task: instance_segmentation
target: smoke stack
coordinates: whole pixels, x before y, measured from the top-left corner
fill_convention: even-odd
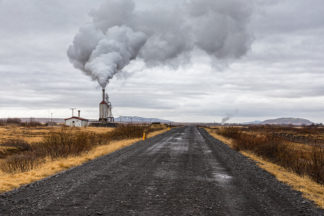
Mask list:
[[[78,117],[80,117],[80,110],[78,110]]]
[[[105,89],[102,89],[102,98],[104,102],[105,100]]]

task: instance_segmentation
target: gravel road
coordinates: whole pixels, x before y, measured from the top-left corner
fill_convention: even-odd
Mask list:
[[[205,130],[195,127],[185,127],[174,129],[168,132],[102,157],[75,168],[4,194],[0,195],[0,215],[148,215],[152,216],[167,215],[295,215],[324,215],[324,211],[316,208],[310,201],[303,199],[300,193],[292,190],[287,186],[279,182],[271,175],[256,166],[254,162],[232,150],[226,145],[210,136]]]

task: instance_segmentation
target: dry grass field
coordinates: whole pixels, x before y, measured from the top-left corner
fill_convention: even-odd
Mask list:
[[[27,144],[34,145],[43,141],[47,137],[51,134],[60,132],[63,128],[67,133],[76,133],[85,132],[85,133],[89,132],[97,134],[102,134],[113,131],[113,128],[96,127],[78,128],[71,128],[60,126],[51,127],[43,126],[31,127],[27,127],[15,125],[10,125],[6,126],[0,126],[0,159],[2,159],[8,155],[14,154],[20,151],[19,146],[17,146],[17,142],[19,142],[23,145],[24,141]]]
[[[30,127],[26,127],[14,125],[10,125],[6,126],[0,126],[0,139],[2,143],[8,140],[16,139],[20,139],[25,141],[31,144],[36,142],[40,142],[46,136],[51,132],[56,132],[60,130],[61,130],[62,126],[49,127],[45,126]],[[113,128],[97,127],[88,127],[86,128],[70,128],[71,131],[74,132],[80,131],[85,132],[104,133],[109,132],[113,130]]]
[[[232,148],[239,151],[246,156],[256,161],[259,166],[275,176],[279,180],[291,186],[296,190],[301,191],[305,197],[313,201],[324,209],[324,137],[322,128],[306,127],[291,127],[269,126],[235,127],[220,127],[206,128],[211,135],[227,144]],[[301,142],[305,139],[305,143]]]
[[[9,127],[2,130],[8,133],[1,133],[0,156],[0,192],[4,192],[46,177],[68,168],[79,165],[87,161],[112,152],[136,142],[142,139],[144,131],[149,138],[158,134],[167,131],[167,127],[162,125],[158,127],[152,128],[148,126],[134,125],[121,125],[115,129],[109,128],[73,128],[59,127],[49,128],[43,127],[35,128]],[[24,137],[27,131],[30,136]],[[14,133],[20,135],[15,138]],[[37,140],[35,143],[31,140]],[[19,137],[21,139],[14,139]]]

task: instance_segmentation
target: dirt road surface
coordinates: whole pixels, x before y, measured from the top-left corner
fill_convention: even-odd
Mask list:
[[[166,133],[138,143],[126,148],[38,182],[23,187],[17,190],[0,195],[0,215],[148,215],[152,216],[167,215],[292,215],[324,215],[324,211],[315,207],[310,201],[303,199],[300,193],[292,190],[287,186],[279,182],[271,175],[256,166],[254,162],[229,148],[224,144],[214,139],[202,129],[194,127],[175,128]]]

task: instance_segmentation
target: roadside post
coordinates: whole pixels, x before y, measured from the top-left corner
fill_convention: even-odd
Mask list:
[[[146,140],[146,135],[147,137],[146,132],[147,131],[144,131],[143,134],[143,141]]]

